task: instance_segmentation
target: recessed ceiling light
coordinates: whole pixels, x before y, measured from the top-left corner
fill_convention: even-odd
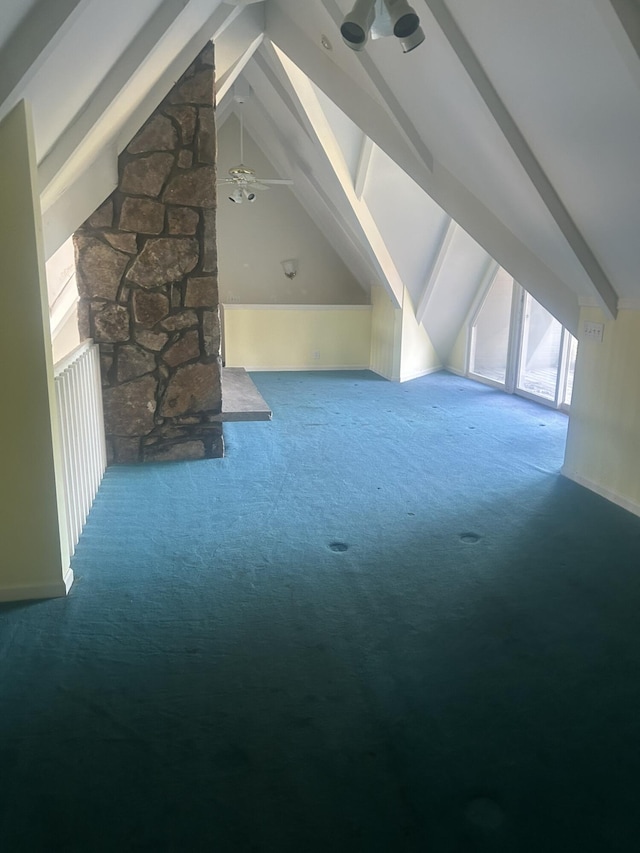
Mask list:
[[[332,45],[327,36],[323,34],[321,39],[321,43],[323,47],[327,50],[332,50]]]

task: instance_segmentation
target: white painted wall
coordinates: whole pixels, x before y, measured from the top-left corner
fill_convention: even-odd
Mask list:
[[[387,379],[398,381],[400,377],[402,325],[402,310],[394,306],[385,288],[380,285],[375,285],[371,291],[372,314],[371,319],[371,336],[370,369]]]
[[[416,320],[414,307],[407,289],[405,288],[402,311],[401,354],[400,377],[401,383],[439,370],[443,366],[440,358],[423,326],[418,324]]]
[[[368,304],[369,296],[361,287],[287,186],[273,188],[259,193],[255,203],[234,204],[228,200],[224,188],[220,188],[217,214],[220,301],[224,303],[261,304]],[[223,177],[239,160],[239,122],[233,114],[218,132],[218,176]],[[245,130],[244,161],[262,177],[280,178],[276,171]],[[280,261],[296,257],[299,261],[299,274],[292,280],[286,279]]]
[[[416,306],[420,298],[426,277],[432,265],[442,230],[448,219],[444,211],[378,147],[373,152],[363,198],[371,213],[403,282]]]

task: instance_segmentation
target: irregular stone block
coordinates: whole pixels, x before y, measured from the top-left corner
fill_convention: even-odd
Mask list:
[[[112,228],[114,208],[112,199],[108,199],[95,211],[85,224],[91,228]]]
[[[136,341],[142,346],[149,350],[156,352],[158,352],[165,346],[169,339],[169,335],[161,332],[153,332],[146,329],[138,329],[135,334]]]
[[[117,251],[96,238],[78,232],[74,237],[74,241],[76,256],[76,270],[78,291],[81,297],[100,298],[115,300],[125,270],[130,261],[129,256]]]
[[[132,154],[137,154],[155,151],[173,151],[177,147],[178,139],[178,134],[170,119],[161,115],[155,115],[139,132],[128,146],[127,151]]]
[[[104,237],[115,249],[132,254],[137,254],[137,239],[135,234],[105,234]]]
[[[203,459],[205,456],[205,449],[202,441],[195,440],[191,440],[173,444],[145,447],[144,452],[144,457],[145,461],[183,461]]]
[[[191,311],[184,311],[171,315],[164,320],[161,325],[164,330],[171,332],[177,332],[198,325],[198,317],[195,311],[189,310]]]
[[[169,207],[167,216],[168,222],[168,230],[170,234],[175,234],[192,235],[196,233],[200,219],[199,215],[196,211],[186,207]]]
[[[160,234],[164,229],[165,205],[151,199],[133,198],[125,198],[120,212],[119,226],[121,230],[153,235]]]
[[[219,310],[207,311],[203,312],[203,334],[205,355],[208,357],[218,356],[220,352],[221,340],[221,332]]]
[[[169,313],[169,300],[164,294],[156,292],[150,293],[138,290],[133,293],[133,314],[135,322],[148,328],[152,327],[162,319]]]
[[[160,409],[160,415],[164,417],[175,417],[220,408],[221,402],[220,375],[218,365],[213,363],[207,364],[199,363],[179,367],[167,387]]]
[[[149,156],[135,159],[125,165],[119,189],[127,194],[158,197],[174,165],[174,158],[172,154],[157,153]]]
[[[208,41],[198,57],[197,62],[202,66],[207,66],[214,67],[215,63],[215,51],[213,43],[214,42]]]
[[[211,308],[218,304],[218,293],[217,282],[215,278],[211,276],[192,278],[188,279],[185,303],[186,307],[194,308],[201,307]]]
[[[197,240],[186,238],[169,237],[163,238],[149,239],[127,274],[127,278],[142,287],[151,288],[172,282],[180,280],[197,265],[199,258],[199,245]]]
[[[163,357],[166,363],[172,367],[174,367],[197,358],[200,354],[199,333],[195,330],[188,332],[164,353]]]
[[[109,374],[113,364],[113,357],[110,355],[100,354],[100,365],[101,369],[102,385],[105,386],[110,385]]]
[[[105,425],[106,434],[113,436],[124,436],[147,435],[151,432],[154,426],[154,416],[156,408],[156,400],[157,382],[153,376],[149,375],[103,391]]]
[[[112,440],[113,454],[113,462],[121,464],[134,464],[141,461],[140,442],[140,438],[126,438],[115,436]]]
[[[215,133],[214,112],[212,107],[200,107],[198,114],[198,128],[196,144],[197,158],[199,163],[206,164],[215,164],[216,145],[215,142]]]
[[[182,287],[178,284],[172,284],[170,290],[171,288],[171,308],[178,308],[182,307]]]
[[[164,112],[168,115],[173,117],[179,125],[181,133],[181,141],[183,145],[191,145],[194,139],[196,126],[197,112],[195,108],[190,106],[173,106],[164,108]]]
[[[216,199],[215,186],[216,175],[214,166],[202,166],[177,175],[169,181],[162,198],[165,203],[208,208],[214,207]]]
[[[214,102],[214,77],[212,69],[207,68],[197,72],[192,76],[187,78],[176,86],[169,96],[168,100],[170,104],[202,104],[211,106]]]
[[[94,332],[93,337],[95,341],[99,343],[103,342],[108,343],[123,342],[129,340],[130,336],[129,321],[129,312],[125,307],[115,304],[107,304],[99,313],[95,313],[93,318]]]
[[[91,333],[90,318],[91,314],[89,302],[85,299],[80,299],[78,303],[78,329],[80,340],[84,340],[91,337]]]
[[[188,150],[181,150],[178,156],[178,167],[182,169],[186,169],[190,168],[193,164],[193,153]]]
[[[118,349],[117,374],[118,383],[121,383],[144,375],[153,372],[156,366],[156,356],[134,345],[126,345]]]
[[[204,242],[203,261],[202,268],[204,273],[217,273],[217,252],[216,229],[216,210],[206,210],[203,212],[204,220]]]

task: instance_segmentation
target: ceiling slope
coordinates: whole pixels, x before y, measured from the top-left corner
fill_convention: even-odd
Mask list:
[[[575,330],[579,303],[598,304],[614,316],[618,307],[640,307],[640,242],[636,237],[640,213],[640,11],[633,0],[485,0],[481,5],[460,0],[413,0],[427,38],[422,46],[404,56],[393,37],[374,40],[358,55],[341,43],[338,26],[352,0],[226,0],[109,0],[8,0],[0,24],[0,118],[22,97],[32,102],[47,255],[51,254],[114,187],[117,155],[209,37],[217,43],[220,121],[234,108],[228,102],[234,81],[243,74],[260,97],[252,122],[272,161],[294,176],[300,197],[367,286],[381,280],[396,300],[406,285],[426,326],[438,308],[445,281],[456,280],[446,269],[460,251],[463,232],[514,276],[565,325]],[[393,235],[380,204],[380,188],[385,182],[383,153],[440,209],[425,237],[423,255]],[[393,191],[399,181],[392,182],[387,205],[401,207],[405,200]]]

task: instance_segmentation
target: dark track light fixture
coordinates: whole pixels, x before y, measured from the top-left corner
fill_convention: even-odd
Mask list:
[[[352,9],[345,17],[341,27],[341,33],[343,40],[348,47],[355,51],[362,51],[369,37],[371,26],[375,18],[375,0],[356,0]]]
[[[344,43],[354,51],[363,50],[370,36],[374,38],[393,35],[400,41],[404,53],[408,53],[424,41],[425,36],[420,26],[420,19],[415,11],[406,0],[356,0],[351,10],[345,17],[340,29]]]
[[[384,0],[385,5],[390,17],[394,35],[400,40],[404,54],[409,52],[419,45],[424,41],[425,36],[420,26],[420,21],[419,17],[413,8],[408,4],[407,0]]]

